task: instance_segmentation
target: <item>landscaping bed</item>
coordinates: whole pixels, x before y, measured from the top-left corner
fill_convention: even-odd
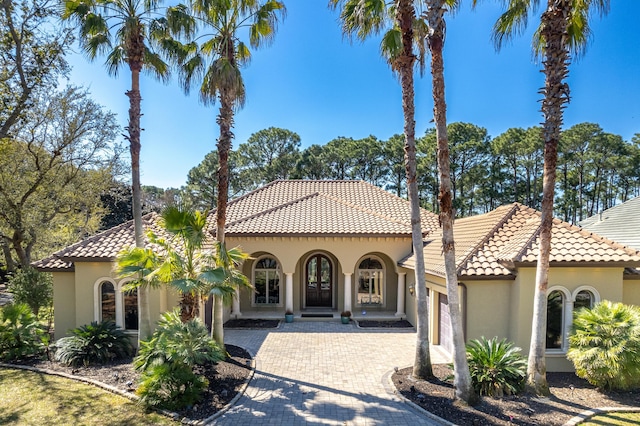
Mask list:
[[[573,417],[586,410],[601,407],[629,406],[636,407],[640,406],[640,390],[602,393],[585,380],[579,378],[573,373],[546,373],[552,395],[549,399],[527,395],[507,396],[500,398],[483,398],[481,403],[474,407],[464,407],[453,403],[453,385],[447,378],[452,375],[452,371],[446,364],[432,365],[436,379],[429,381],[416,380],[410,377],[412,368],[405,368],[392,374],[392,380],[399,393],[411,401],[428,411],[455,424],[464,425],[562,425]]]
[[[222,409],[234,398],[249,375],[251,370],[251,357],[249,353],[240,347],[226,344],[226,349],[229,355],[227,359],[216,364],[209,364],[198,369],[197,373],[205,376],[209,381],[209,386],[205,391],[202,401],[190,409],[178,412],[182,416],[194,419],[204,419],[214,414]],[[113,362],[106,365],[82,367],[68,367],[60,363],[43,360],[30,360],[21,364],[43,369],[58,371],[73,375],[89,378],[125,391],[133,392],[140,375],[132,367],[132,358],[117,362]]]
[[[395,320],[390,321],[380,320],[357,320],[358,324],[361,328],[413,328],[412,324],[405,320],[399,320],[395,321]]]
[[[224,323],[224,328],[235,329],[260,329],[277,328],[281,320],[250,319],[231,319]]]

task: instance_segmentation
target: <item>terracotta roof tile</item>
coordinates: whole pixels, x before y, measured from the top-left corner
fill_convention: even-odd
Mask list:
[[[268,234],[309,232],[315,234],[343,234],[347,233],[370,234],[401,234],[410,235],[410,206],[408,201],[363,181],[282,180],[274,182],[231,201],[228,205],[226,234],[264,233]],[[423,234],[438,227],[438,216],[422,209],[422,222]],[[215,221],[210,220],[211,231],[215,231]],[[330,218],[326,217],[327,213],[335,215]],[[319,210],[314,210],[311,206],[317,206]],[[401,223],[406,226],[401,230]]]
[[[539,244],[540,212],[516,203],[500,207],[489,213],[457,220],[454,224],[454,233],[457,271],[460,277],[483,276],[513,276],[515,264],[536,264]],[[550,255],[550,262],[558,264],[566,263],[579,264],[598,262],[611,262],[640,264],[640,253],[598,236],[584,231],[577,227],[558,220],[554,220],[552,235],[552,249]],[[426,272],[444,277],[444,261],[442,256],[441,229],[430,235],[424,249]],[[401,266],[414,267],[413,255],[399,262]]]
[[[42,272],[59,272],[68,271],[70,272],[75,270],[73,263],[66,262],[54,256],[51,256],[46,258],[32,263],[33,267]]]

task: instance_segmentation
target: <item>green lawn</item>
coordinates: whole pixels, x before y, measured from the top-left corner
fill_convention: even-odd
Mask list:
[[[153,425],[176,425],[177,423],[155,413],[145,414],[142,408],[126,398],[98,388],[94,386],[56,376],[45,375],[22,370],[0,369],[0,424],[5,425]]]
[[[619,412],[610,413],[594,416],[584,423],[580,423],[581,426],[595,426],[610,425],[615,426],[640,425],[640,413],[638,412],[629,413]]]

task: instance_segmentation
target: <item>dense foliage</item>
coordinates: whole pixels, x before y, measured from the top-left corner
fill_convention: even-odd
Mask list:
[[[200,400],[203,391],[208,385],[206,378],[197,375],[194,371],[195,366],[218,362],[225,358],[225,353],[215,341],[209,338],[207,329],[199,319],[195,319],[182,323],[178,309],[163,314],[151,339],[147,341],[141,341],[139,354],[134,361],[134,366],[137,370],[142,372],[141,383],[137,390],[142,402],[147,405],[169,409],[179,409],[193,404]]]
[[[12,294],[16,304],[23,303],[28,305],[37,318],[41,308],[52,306],[53,292],[53,287],[51,274],[40,272],[31,267],[27,267],[18,271],[9,282],[9,290]]]
[[[521,349],[504,339],[498,341],[497,337],[488,340],[482,336],[479,340],[472,340],[467,345],[467,357],[474,389],[481,395],[500,397],[505,394],[510,395],[516,394],[523,389],[526,372],[526,360],[520,353]]]
[[[27,304],[10,304],[0,308],[0,360],[16,360],[42,353],[44,330],[39,324],[36,317]]]
[[[111,361],[128,357],[132,355],[134,349],[129,337],[111,321],[105,321],[100,323],[96,322],[71,330],[71,336],[61,338],[56,342],[55,349],[55,359],[64,364],[71,366],[75,366],[95,364],[105,364]]]
[[[574,319],[572,332],[569,338],[570,347],[567,356],[574,364],[578,376],[587,380],[592,384],[603,389],[626,389],[640,386],[640,308],[634,306],[602,301],[591,309],[585,308],[577,312]]]
[[[386,141],[372,136],[360,139],[340,137],[321,145],[312,145],[303,150],[299,150],[299,143],[288,143],[294,133],[280,129],[266,129],[255,134],[230,155],[230,194],[236,196],[248,192],[277,178],[312,179],[361,179],[406,198],[403,141],[402,135],[394,135]],[[518,202],[539,209],[542,195],[542,141],[539,127],[510,129],[492,138],[485,129],[474,124],[457,122],[448,124],[452,187],[456,214],[460,217],[486,212],[504,204]],[[628,141],[606,132],[595,123],[580,123],[564,131],[560,140],[555,216],[574,223],[640,194],[640,170],[633,165],[640,163],[640,134]],[[211,151],[201,163],[190,171],[186,185],[178,195],[173,189],[172,195],[182,201],[200,208],[215,207],[215,188],[217,164],[216,151]],[[420,198],[423,207],[438,211],[438,183],[435,146],[435,130],[429,129],[423,137],[417,139],[417,157]],[[265,172],[275,155],[297,160],[278,164],[278,174]]]

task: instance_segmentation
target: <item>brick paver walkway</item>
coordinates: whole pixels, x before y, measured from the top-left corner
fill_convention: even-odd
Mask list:
[[[415,351],[415,332],[401,329],[369,330],[333,322],[295,322],[290,324],[282,323],[279,329],[263,330],[225,330],[225,342],[246,348],[256,356],[256,372],[244,396],[228,411],[216,420],[216,424],[237,426],[250,425],[436,425],[433,421],[414,411],[392,394],[389,388],[387,374],[396,366],[402,368],[412,364]],[[433,363],[447,361],[437,347],[432,350]]]

